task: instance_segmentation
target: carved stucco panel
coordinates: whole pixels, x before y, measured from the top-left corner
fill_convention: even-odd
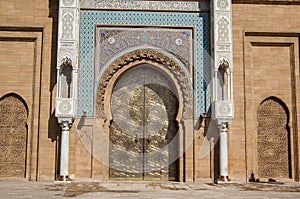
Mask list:
[[[228,19],[224,18],[226,17],[221,17],[218,21],[218,42],[222,42],[227,43],[230,41],[229,38],[229,23]]]
[[[23,102],[14,95],[10,95],[0,100],[0,177],[24,177],[25,171],[26,145],[27,127],[26,129],[27,115],[27,110]]]
[[[76,0],[62,0],[63,6],[73,6],[75,1]]]
[[[64,9],[63,8],[62,15],[62,32],[61,39],[75,39],[74,36],[74,10]]]
[[[271,98],[264,101],[259,107],[257,112],[258,130],[258,139],[257,143],[258,159],[258,176],[265,178],[287,178],[289,177],[288,140],[287,122],[288,118],[288,113],[283,102],[276,98]]]
[[[229,10],[230,6],[229,2],[228,1],[230,0],[218,0],[217,3],[217,9],[222,10]]]

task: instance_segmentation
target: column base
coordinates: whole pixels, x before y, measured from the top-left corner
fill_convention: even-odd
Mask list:
[[[221,176],[215,180],[215,182],[216,184],[227,183],[231,182],[231,179],[227,176]]]
[[[60,181],[64,181],[64,182],[68,181],[72,181],[71,180],[68,176],[59,176],[57,180]]]

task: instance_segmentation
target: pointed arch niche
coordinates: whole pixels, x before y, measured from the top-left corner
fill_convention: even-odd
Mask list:
[[[292,178],[291,169],[291,149],[289,120],[290,118],[288,109],[286,105],[283,101],[276,97],[271,96],[267,98],[261,102],[257,110],[257,154],[258,176],[260,178]]]
[[[27,124],[28,112],[28,108],[26,103],[23,98],[16,94],[10,93],[0,98],[0,178],[6,177],[21,178],[26,178],[27,143],[28,137],[28,128]]]

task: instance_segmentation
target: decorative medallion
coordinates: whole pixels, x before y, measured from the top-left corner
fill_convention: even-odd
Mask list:
[[[229,0],[218,0],[217,5],[219,9],[224,10],[228,9],[229,4],[228,1]]]
[[[176,45],[178,45],[178,46],[182,45],[183,41],[182,43],[182,39],[179,39],[179,38],[175,40]]]
[[[71,110],[71,106],[70,102],[66,101],[64,101],[60,103],[59,106],[59,111],[64,114],[68,114]]]
[[[224,102],[220,104],[219,103],[218,110],[220,115],[223,116],[229,116],[231,112],[231,108],[230,104],[229,104],[225,102]]]
[[[72,6],[74,4],[74,0],[64,0],[62,1],[64,6]]]
[[[109,37],[108,39],[108,43],[111,45],[115,43],[115,41],[114,37]]]

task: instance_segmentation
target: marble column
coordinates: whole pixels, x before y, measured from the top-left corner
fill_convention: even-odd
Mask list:
[[[219,150],[220,160],[220,175],[218,180],[221,181],[229,181],[228,174],[228,153],[227,136],[227,125],[226,123],[222,123],[220,126],[220,146]]]
[[[69,122],[64,122],[60,125],[62,126],[61,139],[61,146],[60,163],[60,179],[61,181],[65,181],[69,180],[68,175],[69,175],[68,171],[69,161]]]

